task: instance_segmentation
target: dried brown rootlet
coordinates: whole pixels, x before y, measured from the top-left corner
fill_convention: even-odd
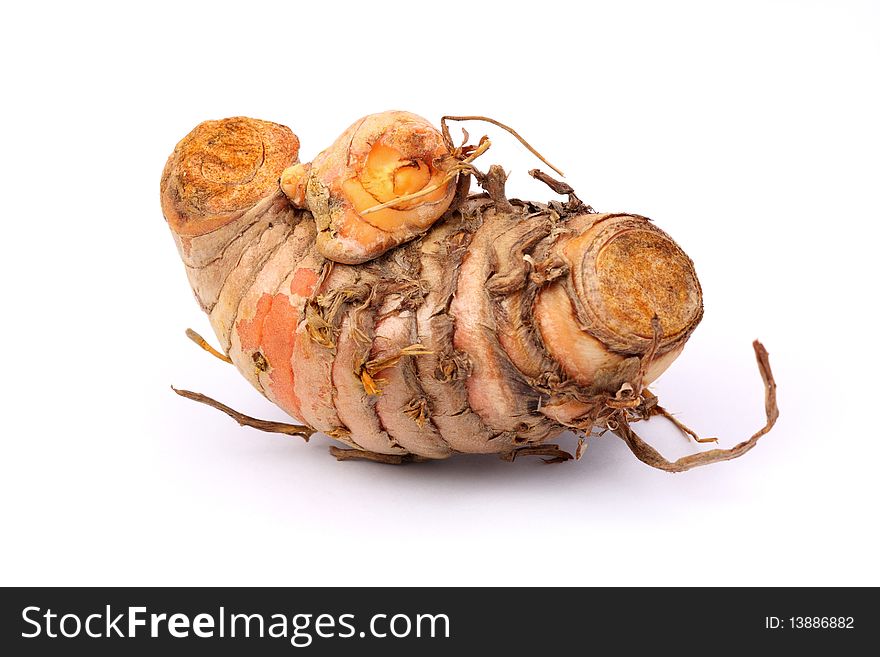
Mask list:
[[[327,244],[338,238],[331,220],[323,221],[324,243],[319,249],[317,224],[305,201],[293,205],[278,181],[309,174],[311,165],[298,164],[298,139],[286,126],[240,117],[200,124],[176,146],[161,177],[161,203],[197,300],[208,316],[223,351],[214,354],[231,363],[264,395],[298,421],[295,425],[253,419],[198,393],[177,389],[178,394],[217,408],[246,427],[304,437],[320,431],[348,446],[330,450],[340,460],[357,458],[389,463],[445,458],[457,453],[495,453],[507,460],[532,454],[556,463],[573,457],[550,441],[568,429],[579,434],[578,459],[589,436],[609,431],[619,436],[643,463],[673,472],[738,457],[753,447],[777,420],[775,387],[766,351],[756,340],[754,348],[765,389],[766,425],[751,438],[729,450],[713,449],[670,462],[636,435],[631,424],[660,414],[693,438],[706,443],[663,410],[647,386],[676,358],[703,315],[702,294],[691,260],[668,235],[640,215],[598,213],[580,201],[569,186],[537,170],[530,173],[570,200],[538,204],[505,197],[503,169],[493,165],[485,175],[470,164],[444,161],[441,147],[432,142],[433,165],[408,160],[400,165],[384,146],[363,187],[382,190],[384,170],[411,187],[417,175],[436,182],[435,170],[453,172],[425,190],[443,201],[442,215],[380,245],[383,254],[361,262],[366,251],[356,244],[358,265],[329,260]],[[323,153],[320,178],[307,181],[330,217],[338,200],[322,187],[336,169],[350,173],[352,158]],[[363,210],[347,205],[345,220],[379,234]],[[469,175],[486,191],[467,195]],[[419,193],[406,197],[410,218]],[[444,138],[451,154],[454,150],[444,124]],[[454,196],[441,186],[448,181],[456,189]],[[343,163],[331,170],[326,161]],[[213,351],[198,335],[190,336]]]

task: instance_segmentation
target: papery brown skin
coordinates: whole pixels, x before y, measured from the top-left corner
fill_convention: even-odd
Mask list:
[[[240,117],[202,123],[180,142],[168,161],[161,181],[162,205],[195,294],[224,350],[241,373],[262,393],[295,419],[356,449],[376,454],[441,459],[456,453],[505,453],[546,442],[571,427],[589,431],[597,413],[597,399],[613,397],[653,344],[657,351],[643,380],[649,384],[673,361],[702,317],[702,295],[690,258],[664,233],[642,216],[569,211],[536,203],[497,203],[484,195],[470,196],[416,240],[390,247],[384,255],[355,266],[332,262],[319,244],[321,230],[310,211],[294,207],[278,185],[283,172],[298,162],[298,138],[284,126]],[[364,381],[365,364],[386,360],[413,344],[424,350],[371,373],[380,394],[369,394]],[[298,172],[326,185],[334,184],[325,172],[344,165],[328,155]],[[661,335],[652,333],[654,316],[660,320]]]

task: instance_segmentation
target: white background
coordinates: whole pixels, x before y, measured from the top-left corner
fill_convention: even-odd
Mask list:
[[[877,282],[880,158],[880,11],[872,2],[592,3],[542,1],[522,3],[265,3],[16,4],[5,9],[2,24],[2,166],[3,402],[0,501],[0,583],[145,585],[514,584],[878,585]],[[424,466],[394,467],[333,461],[323,437],[308,444],[239,427],[220,413],[174,396],[170,384],[205,392],[255,416],[286,419],[235,372],[185,340],[185,327],[211,332],[193,299],[158,203],[159,172],[176,142],[201,120],[242,114],[288,124],[300,136],[306,161],[363,113],[404,108],[437,120],[444,113],[481,113],[510,123],[564,170],[582,198],[601,210],[645,213],[676,238],[695,261],[705,293],[706,316],[683,355],[655,387],[664,404],[697,430],[732,446],[763,424],[762,388],[749,343],[758,336],[771,352],[782,414],[777,428],[743,459],[675,476],[649,469],[612,435],[593,441],[582,461],[550,467],[528,458],[509,465],[490,457],[463,457]],[[511,169],[511,193],[541,201],[553,195],[525,174],[536,162],[509,137],[490,128],[496,145],[484,159]],[[670,457],[696,449],[658,420],[637,429]]]

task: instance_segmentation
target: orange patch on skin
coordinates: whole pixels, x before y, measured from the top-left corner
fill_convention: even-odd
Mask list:
[[[273,393],[274,401],[285,411],[301,421],[301,402],[294,390],[294,378],[291,362],[296,336],[296,328],[300,318],[299,313],[290,303],[290,298],[286,294],[280,293],[273,296],[265,293],[258,301],[256,313],[252,320],[241,320],[236,324],[243,351],[248,352],[260,350],[269,366],[269,389]]]
[[[292,279],[290,286],[291,293],[305,298],[310,297],[318,280],[318,274],[314,270],[307,268],[302,268],[297,270]]]
[[[257,350],[261,341],[262,329],[265,318],[272,304],[272,296],[264,293],[258,301],[255,315],[253,319],[249,320],[240,320],[237,324],[237,331],[240,339],[242,350],[248,352],[252,352]]]

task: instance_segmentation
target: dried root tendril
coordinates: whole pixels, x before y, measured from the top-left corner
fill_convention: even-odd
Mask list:
[[[241,413],[203,394],[182,389],[177,389],[172,386],[172,390],[179,395],[186,398],[206,405],[219,410],[233,419],[241,426],[245,426],[257,429],[261,431],[302,437],[307,442],[316,431],[309,427],[305,426],[257,419]]]
[[[665,418],[675,426],[683,435],[688,436],[698,443],[718,443],[718,437],[702,438],[695,432],[676,418],[668,411],[660,405],[656,405],[650,411],[651,415],[658,415]]]
[[[447,144],[451,144],[447,121],[481,121],[486,122],[501,128],[513,136],[529,151],[559,175],[564,177],[565,174],[559,169],[553,165],[512,128],[494,119],[484,116],[479,115],[457,116],[446,115],[440,119],[441,131]]]
[[[663,331],[658,316],[655,314],[652,319],[651,323],[653,334],[652,340],[647,353],[640,361],[639,370],[637,376],[637,386],[633,392],[635,397],[641,398],[644,385],[645,377],[650,366],[654,360],[661,340],[663,336]]]
[[[549,457],[542,459],[544,463],[551,464],[564,462],[576,458],[555,444],[543,444],[541,445],[530,445],[518,448],[500,455],[501,459],[508,462],[513,462],[520,456],[534,456]]]
[[[232,361],[229,356],[218,351],[212,346],[200,335],[192,329],[188,328],[186,330],[186,336],[204,350],[219,359],[227,363],[232,364]]]
[[[776,397],[776,385],[770,365],[767,351],[759,341],[755,340],[753,345],[759,370],[765,387],[765,404],[766,424],[748,439],[729,449],[715,449],[686,456],[672,462],[668,461],[654,448],[637,435],[630,426],[627,416],[622,411],[617,411],[614,417],[609,417],[607,426],[623,440],[637,458],[648,465],[669,472],[682,472],[693,468],[736,458],[743,455],[755,446],[760,438],[771,430],[778,418],[779,414]],[[671,419],[670,415],[663,410],[655,411],[660,407],[654,406],[654,413]],[[674,423],[680,428],[685,427],[675,420]],[[688,429],[685,431],[696,438],[695,434]],[[612,429],[611,422],[616,425]]]
[[[554,192],[561,195],[567,195],[569,199],[565,206],[565,210],[569,213],[574,214],[587,213],[585,214],[597,213],[592,207],[582,202],[575,193],[574,189],[566,183],[555,179],[538,169],[533,169],[528,172],[530,176],[546,184]]]
[[[385,454],[364,450],[340,448],[332,446],[329,449],[330,453],[339,461],[362,460],[394,465],[398,465],[406,463],[423,462],[430,460],[413,454]]]

